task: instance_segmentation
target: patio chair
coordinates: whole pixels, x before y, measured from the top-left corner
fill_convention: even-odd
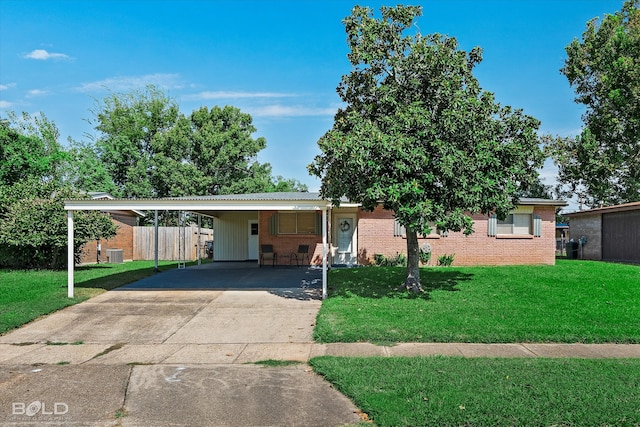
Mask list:
[[[306,256],[306,258],[308,263],[310,264],[309,249],[309,245],[299,245],[298,248],[297,252],[293,253],[290,254],[290,265],[292,259],[295,259],[298,266],[300,265],[300,260],[304,265],[304,260]]]
[[[261,247],[260,262],[260,266],[264,265],[265,260],[267,261],[271,260],[274,267],[277,261],[277,255],[278,254],[273,251],[273,245],[269,244],[262,244]]]

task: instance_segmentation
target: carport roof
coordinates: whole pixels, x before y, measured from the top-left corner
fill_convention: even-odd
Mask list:
[[[127,209],[152,210],[220,211],[225,210],[324,210],[331,207],[331,202],[320,198],[320,194],[316,192],[280,192],[276,193],[263,193],[181,197],[152,199],[104,199],[100,200],[80,199],[65,200],[65,210],[72,210]]]

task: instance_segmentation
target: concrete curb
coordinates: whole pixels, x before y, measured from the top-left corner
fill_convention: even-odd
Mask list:
[[[245,364],[268,360],[285,360],[306,363],[313,357],[324,356],[353,357],[381,357],[444,356],[516,358],[542,357],[547,358],[640,358],[640,344],[615,344],[511,343],[488,344],[474,343],[402,343],[392,346],[380,346],[369,343],[338,343],[322,344],[310,342],[300,342],[288,343],[268,342],[264,343],[180,344],[169,343],[155,344],[107,344],[49,345],[38,343],[17,345],[11,344],[0,344],[0,365],[31,364],[112,365],[135,364]]]

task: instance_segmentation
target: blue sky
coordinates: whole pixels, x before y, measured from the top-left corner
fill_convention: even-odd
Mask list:
[[[80,141],[95,133],[88,121],[95,103],[112,92],[125,92],[155,83],[177,101],[185,115],[201,106],[234,105],[253,116],[258,135],[267,138],[267,148],[260,153],[258,160],[271,163],[275,174],[295,178],[317,191],[320,181],[307,175],[306,166],[318,152],[316,142],[332,125],[333,115],[341,103],[335,91],[342,75],[349,72],[346,41],[342,20],[356,3],[374,8],[397,2],[330,0],[217,1],[213,0],[183,1],[155,0],[64,1],[0,0],[0,115],[8,111],[42,112],[59,126],[62,143],[69,137]],[[484,60],[475,71],[482,87],[496,94],[497,101],[520,109],[542,121],[541,132],[573,136],[580,130],[583,109],[573,102],[574,93],[559,71],[565,58],[564,48],[573,38],[581,36],[589,19],[619,10],[624,0],[425,0],[405,3],[423,5],[423,15],[417,23],[423,34],[437,32],[457,37],[462,49],[484,48]],[[543,172],[547,184],[553,182],[554,169],[547,166]]]

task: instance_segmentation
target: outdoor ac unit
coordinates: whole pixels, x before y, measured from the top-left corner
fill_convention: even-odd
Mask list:
[[[121,249],[107,249],[106,253],[108,259],[108,263],[123,263],[123,250]]]

